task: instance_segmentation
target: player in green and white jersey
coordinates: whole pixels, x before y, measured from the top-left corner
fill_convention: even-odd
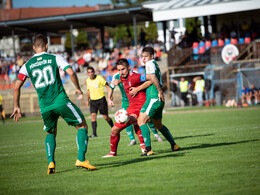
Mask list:
[[[149,46],[143,48],[141,55],[142,61],[145,65],[146,79],[152,81],[153,84],[149,86],[146,90],[146,101],[141,110],[138,120],[138,124],[142,132],[145,142],[146,147],[146,151],[141,156],[149,156],[153,154],[153,150],[152,152],[151,147],[150,133],[148,128],[146,124],[151,118],[156,128],[158,129],[171,145],[172,151],[176,151],[180,149],[180,148],[175,142],[170,132],[167,127],[162,124],[162,113],[164,106],[164,97],[163,92],[161,87],[162,85],[162,80],[159,66],[154,59],[154,49]]]
[[[59,74],[59,68],[63,69],[70,77],[71,80],[76,88],[75,94],[79,94],[78,99],[82,99],[83,95],[78,80],[77,76],[68,63],[64,58],[58,55],[53,55],[46,52],[48,47],[47,39],[44,35],[40,34],[35,36],[34,41],[33,48],[36,54],[21,67],[21,68],[14,87],[14,110],[11,117],[14,117],[14,121],[18,122],[21,117],[20,98],[20,90],[27,77],[29,77],[38,95],[40,109],[44,124],[44,129],[47,133],[45,144],[48,162],[47,174],[55,173],[55,163],[54,156],[56,144],[57,124],[58,119],[60,115],[69,125],[76,126],[74,127],[78,130],[76,142],[78,147],[78,155],[75,166],[93,170],[97,168],[93,166],[85,159],[85,154],[87,150],[88,141],[87,126],[84,116],[78,107],[71,102],[64,89]]]
[[[108,97],[112,97],[113,90],[114,90],[117,85],[118,85],[119,88],[122,95],[122,108],[126,110],[127,109],[129,105],[129,101],[128,99],[122,83],[121,82],[117,82],[118,81],[120,80],[120,75],[121,74],[117,73],[113,76],[110,86],[111,90],[108,91]],[[129,146],[137,144],[134,136],[133,127],[131,124],[130,126],[126,127],[127,135],[128,135],[130,139],[130,143],[127,145]],[[148,122],[147,124],[149,129],[153,132],[154,136],[157,140],[159,142],[163,142],[163,140],[158,133],[157,130],[152,122]],[[114,106],[112,101],[107,100],[109,101],[108,105],[111,107]],[[116,81],[116,85],[114,84],[112,84],[115,83]]]

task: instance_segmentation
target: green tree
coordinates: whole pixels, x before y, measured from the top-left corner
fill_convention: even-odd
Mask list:
[[[66,34],[65,47],[67,49],[71,49],[71,35],[70,31],[67,31]]]
[[[187,32],[191,37],[193,41],[199,41],[197,40],[201,39],[201,28],[200,30],[201,23],[199,19],[198,21],[198,17],[194,17],[196,18],[188,18],[187,17],[185,26],[187,31]]]
[[[145,29],[146,35],[146,41],[151,42],[152,42],[152,43],[156,41],[158,37],[157,28],[157,24],[153,22],[149,22],[149,26]]]
[[[67,31],[66,33],[65,46],[65,50],[69,53],[71,54],[72,53],[71,42],[71,35],[70,31]]]
[[[115,44],[116,45],[119,41],[123,41],[123,42],[127,43],[128,35],[128,31],[126,26],[124,25],[120,25],[115,29],[115,33],[113,39],[113,40]]]
[[[87,48],[88,44],[87,36],[88,38],[86,31],[83,29],[78,29],[78,34],[76,38],[76,44],[78,49],[82,48],[85,49]]]

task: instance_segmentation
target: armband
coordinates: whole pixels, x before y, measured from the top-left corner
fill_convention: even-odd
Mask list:
[[[25,80],[27,77],[27,76],[21,73],[19,73],[17,77],[18,80],[25,81]]]

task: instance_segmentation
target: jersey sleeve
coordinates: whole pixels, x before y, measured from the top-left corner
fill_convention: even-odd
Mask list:
[[[25,64],[21,67],[21,68],[17,77],[17,79],[23,81],[28,77],[29,77]]]
[[[111,84],[114,83],[112,82],[116,79],[116,75],[117,74],[113,75],[110,86],[111,89],[114,90],[116,86],[116,85]]]
[[[66,69],[71,68],[71,67],[67,61],[61,56],[60,55],[56,55],[56,61],[59,68],[65,71]]]
[[[146,74],[155,74],[156,70],[155,63],[154,65],[153,60],[151,60],[147,62],[145,66],[146,70]]]
[[[107,82],[104,78],[105,77],[103,77],[99,75],[99,78],[102,85],[105,86]]]

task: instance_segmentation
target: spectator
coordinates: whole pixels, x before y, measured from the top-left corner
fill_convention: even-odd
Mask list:
[[[199,106],[202,106],[203,104],[203,96],[205,84],[204,78],[203,80],[201,76],[196,76],[198,77],[193,78],[193,83],[194,81],[195,85],[194,91],[197,97],[197,99]]]
[[[185,77],[181,77],[180,81],[175,80],[171,80],[171,82],[177,84],[179,87],[181,95],[181,99],[183,100],[185,106],[189,105],[188,104],[187,97],[188,93],[188,89],[189,90],[191,85],[188,81],[183,78]]]
[[[257,94],[258,96],[258,91],[256,87],[255,88],[254,84],[251,84],[249,91],[249,95],[248,100],[249,98],[249,105],[251,105],[254,100],[254,104],[257,105],[258,103],[258,98]]]
[[[242,100],[242,105],[245,105],[245,103],[248,104],[250,103],[249,96],[249,94],[250,90],[244,86],[243,85],[242,91],[241,102]]]

